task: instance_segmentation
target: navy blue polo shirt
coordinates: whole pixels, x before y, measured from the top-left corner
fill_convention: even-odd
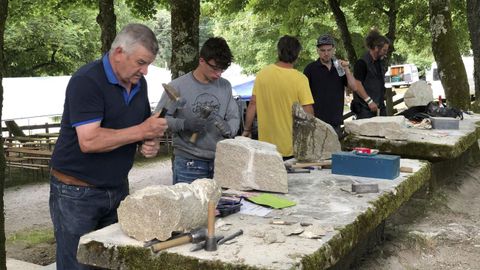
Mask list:
[[[109,152],[101,153],[83,153],[80,148],[75,127],[85,124],[100,121],[102,128],[121,129],[130,127],[141,123],[150,116],[150,107],[148,99],[146,82],[143,77],[132,89],[129,95],[124,87],[119,84],[106,54],[102,59],[88,64],[82,67],[73,75],[68,83],[61,124],[60,134],[54,149],[51,163],[51,167],[67,175],[73,176],[97,187],[118,187],[127,183],[128,173],[132,166],[137,143],[125,145]]]
[[[344,98],[345,86],[347,86],[347,80],[345,75],[340,77],[333,64],[333,62],[330,70],[324,65],[318,60],[307,65],[304,72],[309,81],[310,88],[314,99],[314,116],[333,126],[340,126],[343,122]]]

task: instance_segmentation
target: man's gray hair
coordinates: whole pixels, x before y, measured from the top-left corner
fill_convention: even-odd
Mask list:
[[[158,42],[152,30],[145,25],[141,24],[132,23],[125,26],[117,35],[112,43],[111,47],[110,52],[112,52],[118,47],[120,47],[128,53],[131,53],[136,45],[140,45],[147,49],[154,55],[156,55],[159,49]]]

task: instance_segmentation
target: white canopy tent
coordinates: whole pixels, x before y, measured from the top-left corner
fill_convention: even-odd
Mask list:
[[[65,92],[70,76],[52,76],[48,77],[27,77],[3,78],[4,97],[2,113],[2,120],[16,120],[39,117],[44,118],[62,114],[65,96]],[[168,83],[171,79],[171,72],[167,69],[161,68],[154,66],[150,66],[148,74],[146,76],[149,92],[149,99],[153,107],[158,102],[163,92],[162,83]],[[241,67],[234,63],[222,76],[229,80],[233,86],[240,84],[253,78],[253,76],[246,76],[241,74]],[[40,124],[46,121],[41,119]],[[30,120],[29,124],[33,124]]]

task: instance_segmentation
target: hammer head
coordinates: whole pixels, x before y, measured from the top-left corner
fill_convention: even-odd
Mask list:
[[[174,111],[180,110],[178,109],[183,109],[186,103],[186,100],[182,97],[181,97],[174,101],[171,101],[167,109],[167,114],[172,115],[176,112]]]
[[[207,231],[206,228],[198,228],[193,230],[192,230],[190,234],[191,234],[192,243],[198,243],[203,241],[206,240],[207,235]]]
[[[214,106],[204,105],[199,107],[199,111],[201,118],[206,119],[207,119],[214,110]]]

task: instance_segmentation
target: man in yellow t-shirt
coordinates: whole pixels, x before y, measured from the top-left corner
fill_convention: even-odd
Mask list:
[[[242,136],[251,137],[251,129],[255,115],[257,114],[259,140],[271,143],[276,145],[278,150],[284,159],[292,158],[293,154],[293,141],[292,132],[293,128],[292,105],[296,102],[300,103],[305,111],[313,115],[313,98],[309,87],[309,83],[306,76],[294,68],[294,64],[298,57],[301,47],[300,42],[295,37],[287,36],[281,37],[277,44],[278,56],[278,62],[267,66],[260,71],[256,76],[252,96],[246,112],[245,128]]]

